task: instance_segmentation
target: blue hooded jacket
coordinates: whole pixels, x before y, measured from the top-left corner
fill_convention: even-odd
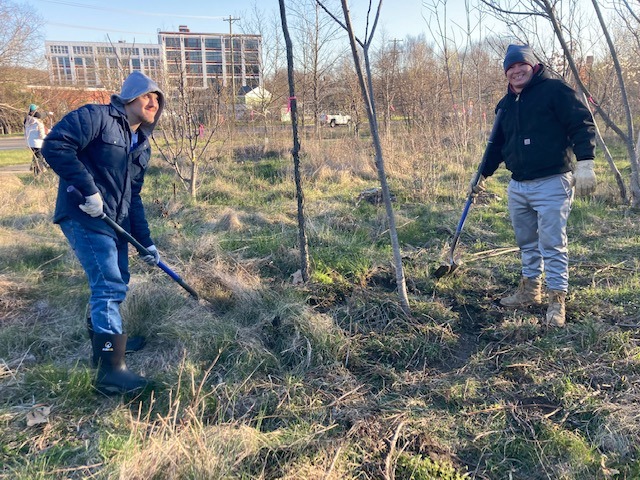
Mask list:
[[[124,82],[120,93],[112,95],[110,105],[89,104],[67,114],[51,130],[44,142],[42,152],[50,166],[60,177],[54,220],[56,224],[68,218],[75,219],[91,230],[117,237],[116,233],[99,218],[91,217],[80,210],[71,195],[67,193],[67,186],[75,186],[85,197],[100,192],[104,203],[104,213],[128,231],[145,247],[153,245],[140,194],[151,153],[149,139],[164,107],[164,95],[155,82],[137,70],[129,75]],[[137,131],[138,135],[137,145],[132,146],[132,134],[125,110],[125,105],[150,91],[158,94],[159,107],[153,124],[141,124]]]

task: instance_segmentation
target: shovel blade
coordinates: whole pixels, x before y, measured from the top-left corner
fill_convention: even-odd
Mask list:
[[[449,274],[449,273],[451,269],[451,265],[445,264],[441,264],[432,275],[436,278],[441,278]]]
[[[458,269],[460,265],[453,260],[449,263],[440,265],[433,274],[434,277],[438,279],[451,274]]]

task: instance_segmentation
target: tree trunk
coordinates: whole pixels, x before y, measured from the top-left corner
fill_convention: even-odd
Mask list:
[[[197,179],[198,167],[197,158],[193,155],[191,163],[191,174],[189,184],[189,192],[192,199],[196,200],[197,190]]]
[[[368,50],[368,38],[363,45],[363,53],[367,77],[365,81],[357,49],[356,40],[351,22],[347,0],[341,0],[343,12],[351,46],[352,53],[359,82],[369,121],[375,152],[375,160],[378,176],[381,186],[389,227],[389,231],[393,253],[397,287],[401,307],[407,315],[410,311],[406,287],[406,283],[394,214],[389,188],[386,176],[384,161],[376,115]],[[375,29],[377,17],[371,32],[371,37]],[[381,0],[378,6],[378,15],[381,4]]]
[[[302,278],[305,283],[309,280],[309,267],[308,244],[306,233],[304,210],[304,194],[301,181],[299,156],[300,144],[298,134],[297,102],[295,94],[293,51],[292,44],[288,29],[284,4],[284,0],[279,0],[281,21],[286,46],[290,107],[293,142],[292,154],[294,163],[294,175],[295,181],[298,212],[297,212],[301,270]]]

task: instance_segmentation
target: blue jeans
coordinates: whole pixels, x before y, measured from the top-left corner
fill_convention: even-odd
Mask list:
[[[76,220],[67,219],[59,223],[62,231],[69,242],[75,254],[86,273],[91,291],[89,304],[94,332],[100,334],[123,334],[123,324],[120,312],[120,305],[126,297],[130,275],[128,268],[128,245],[125,241],[117,240],[108,235],[89,230]]]
[[[569,279],[567,224],[573,200],[573,177],[571,171],[563,174],[522,182],[511,180],[508,186],[508,206],[517,244],[520,248],[522,265],[522,276],[529,278],[540,277],[544,270],[547,289],[567,292]]]

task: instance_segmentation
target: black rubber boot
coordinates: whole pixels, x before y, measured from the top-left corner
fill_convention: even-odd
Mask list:
[[[126,345],[125,353],[130,353],[135,352],[141,350],[145,346],[146,342],[145,337],[141,336],[131,336],[133,337],[128,337]],[[92,321],[90,316],[86,316],[86,323],[88,335],[91,342],[93,341],[94,331],[92,325]],[[93,351],[92,362],[91,364],[93,368],[96,368],[98,359],[95,349]]]
[[[100,334],[94,333],[92,342],[94,354],[94,358],[97,358],[98,369],[95,383],[95,387],[99,392],[107,395],[116,394],[136,394],[141,392],[149,383],[147,379],[130,371],[125,364],[125,348],[127,340],[127,334]]]

